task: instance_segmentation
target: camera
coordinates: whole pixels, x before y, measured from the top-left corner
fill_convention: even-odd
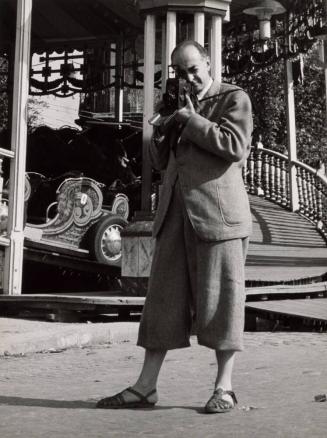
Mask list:
[[[166,91],[163,95],[163,107],[155,114],[149,119],[149,123],[154,126],[160,126],[163,128],[168,125],[168,124],[173,117],[174,113],[186,105],[186,100],[185,96],[187,95],[194,101],[192,90],[192,85],[184,79],[178,78],[169,78],[166,82]]]
[[[191,84],[184,79],[174,78],[169,78],[166,82],[166,91],[163,95],[163,100],[165,105],[166,111],[170,113],[175,111],[185,106],[186,102],[185,96],[188,95],[191,97],[192,93],[192,88]]]

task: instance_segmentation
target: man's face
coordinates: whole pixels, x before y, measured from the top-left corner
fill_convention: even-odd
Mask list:
[[[204,58],[195,47],[190,45],[191,46],[187,46],[183,49],[178,50],[174,55],[172,61],[172,65],[175,71],[177,77],[185,79],[192,84],[195,93],[198,94],[206,87],[209,82],[210,78],[210,62],[208,57]]]

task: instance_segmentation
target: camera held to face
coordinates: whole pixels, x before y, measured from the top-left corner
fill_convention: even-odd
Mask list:
[[[149,119],[149,123],[154,126],[165,128],[169,123],[172,119],[175,112],[182,108],[186,105],[186,100],[185,96],[188,95],[194,102],[194,96],[192,92],[192,85],[184,79],[178,78],[169,78],[166,82],[166,91],[163,95],[163,107]]]
[[[166,111],[170,113],[180,109],[185,106],[186,102],[185,95],[192,96],[192,88],[191,84],[184,79],[171,78],[167,79],[166,86],[166,91],[163,96],[163,99],[165,106]]]

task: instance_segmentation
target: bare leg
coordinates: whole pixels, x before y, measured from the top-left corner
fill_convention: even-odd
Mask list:
[[[232,391],[232,375],[235,355],[235,351],[231,350],[222,351],[216,350],[217,363],[218,367],[217,375],[215,383],[215,389],[213,394],[210,398],[205,406],[205,413],[221,413],[228,412],[234,407],[237,402],[235,395]]]
[[[215,389],[221,388],[224,390],[232,390],[232,377],[235,355],[236,351],[230,350],[216,350],[217,365],[218,365],[217,377],[215,383]],[[231,395],[226,394],[221,397],[226,401],[233,402]]]
[[[151,390],[156,389],[159,373],[163,362],[166,355],[167,351],[163,350],[151,350],[145,349],[145,356],[143,366],[140,374],[136,382],[132,387],[134,389],[144,395],[148,394]],[[133,401],[138,398],[133,394],[128,392],[124,392],[124,399],[127,401]],[[147,398],[149,402],[157,402],[158,398],[157,393],[155,393]]]
[[[232,390],[232,375],[234,363],[235,355],[235,351],[231,350],[216,350],[216,353],[218,369],[217,376],[215,384],[215,388],[216,390],[219,386],[225,390]]]

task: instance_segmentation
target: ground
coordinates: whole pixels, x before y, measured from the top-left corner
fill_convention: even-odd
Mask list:
[[[215,361],[213,352],[197,345],[194,338],[191,348],[169,352],[160,377],[159,388],[159,404],[152,410],[106,410],[94,409],[96,401],[100,398],[114,393],[133,383],[142,363],[143,351],[131,342],[95,346],[21,356],[0,357],[1,394],[0,399],[0,429],[2,438],[22,437],[26,438],[63,437],[95,438],[108,437],[126,438],[133,437],[185,437],[290,438],[325,437],[327,428],[327,402],[314,402],[315,395],[327,393],[327,335],[316,333],[275,333],[258,332],[245,334],[245,351],[239,355],[235,366],[234,389],[240,402],[232,413],[211,415],[203,414],[203,407],[211,393],[215,376]]]

